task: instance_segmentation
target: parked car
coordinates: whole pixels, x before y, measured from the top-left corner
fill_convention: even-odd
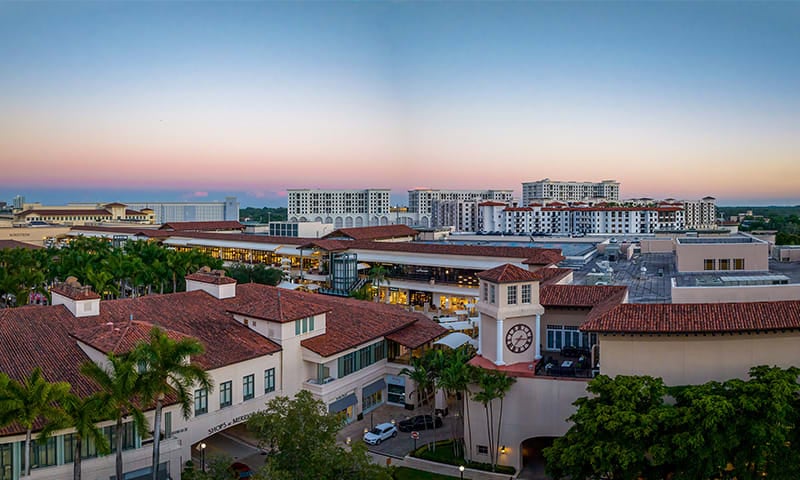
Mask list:
[[[365,433],[363,439],[365,443],[372,445],[379,445],[381,442],[390,438],[396,437],[397,433],[397,428],[392,423],[382,423]]]
[[[418,415],[416,416],[399,422],[398,427],[401,432],[419,431],[420,430],[433,429],[442,427],[442,418],[438,416],[424,415]]]
[[[238,462],[236,462],[231,465],[230,469],[236,474],[238,479],[247,479],[252,477],[253,473],[251,469],[245,464]]]

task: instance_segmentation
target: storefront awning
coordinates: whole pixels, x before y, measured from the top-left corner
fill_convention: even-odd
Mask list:
[[[453,333],[449,334],[433,343],[436,344],[444,345],[452,349],[455,349],[461,346],[470,341],[471,337],[465,334],[458,332]]]
[[[336,413],[344,410],[349,407],[358,403],[355,394],[351,392],[351,394],[337,400],[330,404],[329,409],[329,413]]]
[[[373,394],[386,388],[386,384],[383,378],[369,385],[365,386],[362,390],[362,396],[365,397],[369,396]]]

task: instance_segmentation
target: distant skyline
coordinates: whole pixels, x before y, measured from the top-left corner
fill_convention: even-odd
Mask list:
[[[285,206],[286,188],[391,188],[393,203],[406,203],[406,190],[417,187],[449,189],[509,188],[519,192],[522,182],[542,179],[592,181],[615,179],[621,183],[621,197],[717,198],[720,205],[800,204],[800,27],[800,2],[11,2],[0,2],[0,200],[9,201],[18,193],[40,202],[219,199],[235,194],[243,206]]]

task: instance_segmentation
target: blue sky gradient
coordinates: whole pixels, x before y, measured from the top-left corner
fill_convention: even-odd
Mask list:
[[[582,180],[618,179],[625,197],[717,197],[721,203],[800,203],[800,121],[800,2],[4,2],[0,4],[0,164],[0,200],[22,193],[30,200],[59,203],[94,196],[99,200],[181,199],[199,191],[239,195],[244,205],[284,205],[285,188],[392,188],[394,201],[402,203],[409,188],[520,188],[520,183],[544,178]]]

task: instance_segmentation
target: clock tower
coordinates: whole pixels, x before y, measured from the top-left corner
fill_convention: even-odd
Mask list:
[[[524,362],[531,363],[540,357],[541,333],[541,314],[545,311],[539,302],[539,285],[541,275],[508,263],[477,274],[480,284],[479,300],[477,306],[481,316],[479,347],[479,354],[498,365],[504,365]]]

